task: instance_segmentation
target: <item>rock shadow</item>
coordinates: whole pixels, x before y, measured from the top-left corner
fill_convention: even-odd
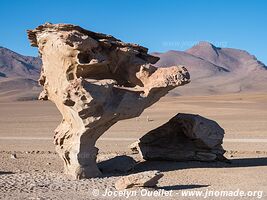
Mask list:
[[[194,189],[206,187],[208,187],[211,185],[199,185],[193,184],[191,185],[173,185],[167,186],[157,187],[157,189],[163,189],[167,191],[180,190]]]
[[[189,161],[185,162],[165,161],[145,161],[138,163],[135,167],[135,171],[140,172],[150,170],[158,170],[163,172],[179,170],[183,169],[198,168],[231,168],[246,167],[267,166],[267,157],[264,157],[260,158],[244,158],[230,159],[231,163],[217,162],[209,162]]]
[[[15,174],[13,172],[9,172],[8,170],[8,172],[0,171],[0,175],[11,174]]]
[[[102,177],[113,177],[125,175],[129,175],[129,174],[133,173],[135,167],[137,163],[132,157],[125,155],[120,155],[113,157],[109,158],[105,158],[97,163],[98,168],[99,168],[102,173]]]

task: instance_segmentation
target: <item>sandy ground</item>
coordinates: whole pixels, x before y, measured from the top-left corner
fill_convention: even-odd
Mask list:
[[[228,95],[200,97],[172,97],[164,98],[159,102],[148,109],[139,118],[122,121],[118,123],[102,136],[97,145],[100,150],[100,156],[129,155],[140,161],[133,172],[158,169],[163,172],[164,176],[160,181],[157,190],[153,191],[133,190],[130,199],[149,199],[153,198],[172,199],[241,199],[236,191],[243,191],[246,195],[243,199],[267,199],[267,94],[238,94],[234,95]],[[83,180],[72,180],[62,174],[63,164],[55,152],[52,141],[54,128],[59,124],[61,117],[54,105],[49,102],[35,102],[0,103],[0,199],[107,199],[126,199],[127,193],[118,198],[113,183],[122,175],[114,174],[104,174],[103,178]],[[132,155],[127,146],[150,130],[159,126],[179,112],[195,113],[217,121],[226,131],[224,147],[227,151],[226,156],[232,160],[232,164],[218,163],[184,162],[143,162],[138,155]],[[232,196],[222,197],[215,196],[222,191],[235,192]],[[199,196],[186,197],[191,190],[195,196],[197,191],[203,192]],[[112,195],[108,197],[103,196],[106,190]],[[10,158],[12,153],[17,154],[17,159]],[[205,198],[205,192],[209,193],[210,197]],[[154,191],[152,198],[147,196]],[[155,191],[159,192],[159,196],[155,195]]]

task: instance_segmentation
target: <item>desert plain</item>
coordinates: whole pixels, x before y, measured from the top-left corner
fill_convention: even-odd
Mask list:
[[[216,191],[244,191],[247,196],[243,196],[242,199],[267,199],[267,139],[266,135],[267,125],[267,93],[237,93],[233,94],[202,96],[166,96],[158,102],[144,111],[141,116],[132,119],[120,121],[112,127],[98,140],[97,145],[99,149],[98,160],[105,160],[120,155],[128,155],[139,161],[132,173],[150,170],[160,170],[164,175],[159,181],[157,190],[168,192],[163,195],[155,196],[141,195],[139,190],[136,195],[131,195],[128,199],[149,199],[153,198],[168,199],[196,199],[196,196],[186,196],[186,191],[203,191],[197,199],[241,199],[240,196],[226,196],[216,197]],[[19,102],[0,102],[0,199],[126,199],[125,194],[120,196],[114,192],[109,196],[104,196],[107,191],[115,191],[114,184],[116,180],[120,178],[121,174],[103,174],[103,177],[90,179],[74,180],[63,174],[63,163],[55,151],[53,141],[53,131],[61,120],[61,116],[54,104],[50,102],[34,101],[24,101]],[[225,134],[223,146],[226,151],[225,155],[231,162],[230,164],[219,162],[199,162],[195,161],[185,162],[153,161],[145,161],[137,154],[133,154],[128,146],[149,131],[165,123],[177,113],[187,113],[198,114],[218,122],[225,130]],[[205,192],[210,192],[210,196],[205,196]]]
[[[267,59],[266,55],[267,31],[262,22],[267,20],[267,3],[263,1],[77,1],[50,1],[48,5],[40,1],[18,1],[1,1],[0,24],[2,29],[0,37],[0,200],[151,200],[267,200]]]

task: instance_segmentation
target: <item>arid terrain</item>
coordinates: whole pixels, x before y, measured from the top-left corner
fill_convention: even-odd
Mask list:
[[[184,197],[183,191],[220,191],[224,190],[231,191],[241,190],[246,192],[250,191],[263,191],[263,193],[255,192],[254,196],[243,197],[243,199],[267,199],[267,94],[263,93],[242,93],[238,94],[205,96],[165,97],[144,112],[140,117],[119,122],[104,134],[98,142],[97,146],[100,150],[99,157],[106,159],[119,155],[129,155],[140,161],[135,168],[135,172],[156,169],[161,171],[165,174],[158,184],[158,190],[173,191],[172,196],[164,198],[177,199],[193,199],[197,197]],[[55,152],[53,142],[53,131],[60,122],[61,117],[55,106],[51,102],[31,101],[29,102],[4,102],[0,104],[0,183],[0,199],[99,199],[103,198],[110,199],[122,199],[126,197],[104,197],[105,190],[114,191],[114,183],[121,175],[105,174],[103,178],[83,180],[71,180],[62,173],[63,163]],[[194,113],[215,120],[224,128],[226,132],[223,147],[227,150],[226,157],[231,160],[231,164],[216,162],[212,163],[192,162],[171,162],[163,161],[151,162],[143,161],[138,154],[133,154],[127,146],[150,130],[159,126],[179,112],[184,113]],[[241,199],[237,196],[216,198],[222,199]],[[140,199],[140,193],[130,198]],[[216,197],[211,196],[204,199],[215,199]],[[12,154],[16,154],[16,159],[12,158]],[[152,197],[142,197],[147,200]]]
[[[267,36],[267,26],[262,23],[267,20],[267,1],[243,1],[239,0],[203,1],[192,0],[186,1],[154,1],[78,1],[15,1],[1,0],[0,25],[1,29],[0,40],[0,200],[162,200],[267,200],[267,56],[266,52]]]
[[[138,163],[131,173],[153,170],[160,170],[165,175],[159,181],[158,188],[152,191],[161,193],[157,198],[182,199],[193,199],[197,197],[205,199],[240,199],[240,193],[244,192],[242,199],[267,199],[267,95],[266,91],[267,67],[254,56],[243,50],[217,47],[207,42],[202,42],[185,51],[170,51],[163,53],[153,53],[161,59],[155,64],[159,68],[182,64],[188,68],[191,78],[190,84],[174,89],[165,97],[149,108],[139,117],[127,120],[119,121],[100,137],[96,144],[99,149],[98,159],[98,165],[102,164],[111,159],[116,162],[122,162],[115,156],[126,155],[135,159]],[[56,151],[53,143],[54,129],[59,125],[62,118],[54,104],[48,101],[34,101],[42,90],[37,81],[39,77],[41,62],[40,58],[24,56],[3,47],[0,47],[0,175],[0,199],[124,199],[128,194],[117,195],[114,182],[127,173],[103,172],[103,177],[80,180],[74,180],[63,174],[63,163]],[[225,156],[233,163],[211,162],[196,162],[144,161],[139,154],[134,154],[128,146],[151,130],[165,123],[177,113],[184,113],[197,114],[215,121],[226,130],[223,146],[226,151]],[[134,199],[150,199],[158,196],[142,195],[141,190],[128,190],[138,192],[129,196]],[[221,191],[225,191],[232,196],[215,195]],[[110,192],[111,196],[105,197],[106,190]],[[164,195],[160,192],[165,191]]]

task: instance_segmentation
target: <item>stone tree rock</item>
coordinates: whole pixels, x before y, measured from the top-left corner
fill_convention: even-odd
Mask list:
[[[134,151],[138,150],[142,157],[146,160],[161,160],[184,161],[188,160],[207,161],[213,161],[217,160],[224,161],[228,161],[223,155],[225,152],[222,146],[224,134],[224,130],[214,121],[210,120],[198,115],[188,114],[179,113],[163,125],[155,129],[150,131],[142,137],[140,139],[136,144],[136,142],[131,145],[131,149]]]
[[[43,63],[41,75],[39,82],[43,87],[43,91],[39,98],[45,100],[49,99],[54,102],[61,113],[63,117],[61,124],[55,130],[54,142],[56,146],[56,150],[64,161],[65,167],[65,172],[77,178],[95,177],[101,174],[96,164],[96,157],[98,150],[95,146],[97,139],[108,129],[118,121],[139,116],[143,110],[157,101],[175,87],[183,85],[189,82],[189,74],[184,66],[175,66],[167,68],[157,68],[152,65],[160,59],[147,54],[148,49],[144,47],[134,44],[125,43],[111,36],[86,30],[78,26],[67,24],[53,24],[47,23],[27,32],[32,46],[38,47],[41,58]]]

